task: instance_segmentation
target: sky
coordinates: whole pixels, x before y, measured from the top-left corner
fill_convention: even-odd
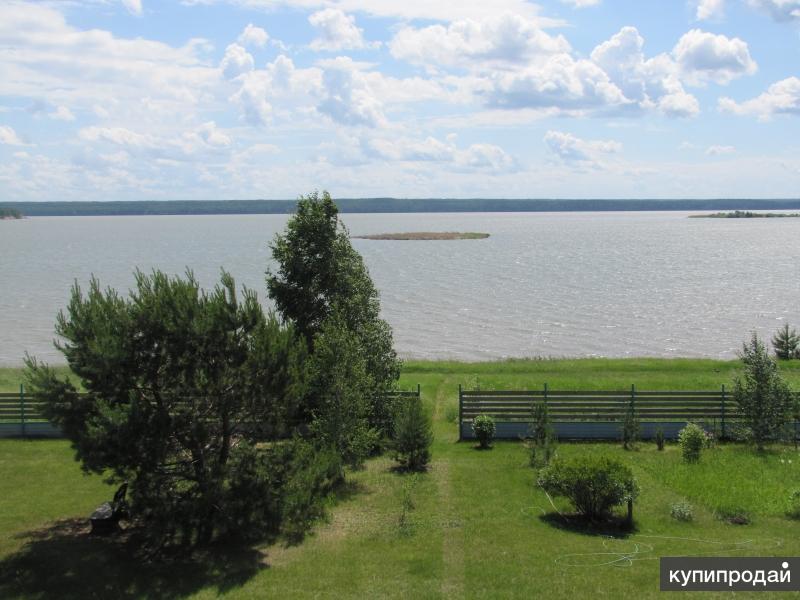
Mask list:
[[[441,0],[3,0],[0,4],[0,201],[295,198],[316,189],[327,189],[334,197],[467,198],[796,198],[800,184],[800,0]]]

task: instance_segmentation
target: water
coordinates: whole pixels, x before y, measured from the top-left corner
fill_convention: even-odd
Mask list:
[[[753,329],[768,337],[785,321],[800,325],[800,219],[687,219],[688,213],[597,213],[345,214],[343,218],[354,235],[408,231],[479,231],[491,233],[490,239],[455,241],[352,241],[362,255],[381,294],[383,315],[393,327],[397,349],[403,357],[476,360],[536,356],[682,356],[732,358]],[[269,259],[268,242],[287,223],[285,215],[229,216],[47,217],[0,222],[0,365],[20,365],[25,350],[53,362],[64,362],[52,345],[54,316],[66,303],[73,280],[85,285],[93,273],[104,285],[127,291],[132,285],[134,268],[182,273],[190,266],[204,287],[216,284],[221,267],[229,270],[240,284],[256,289],[266,306],[264,275]]]

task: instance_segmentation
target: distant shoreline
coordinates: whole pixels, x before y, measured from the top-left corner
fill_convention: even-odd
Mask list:
[[[732,212],[720,212],[711,214],[699,215],[690,215],[690,218],[702,218],[725,219],[741,219],[764,218],[800,218],[800,213],[758,213],[750,211],[745,211],[737,210]]]
[[[336,198],[341,213],[460,213],[483,212],[595,212],[658,211],[751,211],[800,210],[800,199],[767,200],[763,199],[722,199],[700,200],[696,199],[664,200],[641,199],[635,200],[581,199],[567,200],[545,199],[460,199]],[[38,202],[0,202],[0,209],[15,210],[28,217],[47,216],[122,216],[145,215],[212,215],[235,214],[289,214],[295,211],[296,200],[174,200],[170,201]]]

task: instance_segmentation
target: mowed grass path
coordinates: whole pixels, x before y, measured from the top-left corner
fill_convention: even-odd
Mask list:
[[[81,475],[66,441],[0,441],[0,598],[170,597],[289,598],[299,597],[476,598],[658,597],[658,556],[687,554],[800,556],[800,524],[782,517],[790,491],[800,485],[800,455],[792,448],[779,448],[761,457],[738,445],[725,445],[706,453],[699,465],[684,466],[675,445],[660,453],[649,443],[630,453],[613,444],[561,444],[562,456],[589,452],[611,455],[632,466],[643,492],[635,507],[636,531],[628,536],[612,531],[590,533],[559,517],[546,496],[535,487],[535,475],[519,442],[497,442],[492,450],[480,452],[467,443],[456,443],[456,427],[451,421],[459,382],[468,387],[539,388],[546,381],[552,389],[627,389],[633,382],[640,389],[715,389],[730,382],[737,363],[687,360],[593,360],[585,361],[519,361],[479,364],[411,362],[406,365],[402,382],[407,388],[421,383],[424,398],[435,417],[436,438],[430,471],[417,477],[395,474],[388,456],[370,460],[365,470],[350,474],[348,486],[330,508],[328,522],[320,523],[302,543],[291,547],[280,543],[260,548],[219,548],[193,557],[151,562],[138,562],[120,542],[90,539],[74,532],[86,516],[113,492],[98,477]],[[695,505],[695,522],[679,523],[669,518],[670,504],[684,499]],[[738,527],[720,520],[715,513],[732,507],[751,513],[753,524]],[[409,489],[415,506],[406,529],[399,526],[404,486]],[[0,370],[0,386],[17,386],[18,372]],[[800,369],[790,364],[783,369],[794,388],[800,387]],[[567,512],[568,506],[557,501],[558,511]]]

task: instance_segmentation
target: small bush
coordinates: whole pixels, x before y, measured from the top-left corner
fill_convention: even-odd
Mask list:
[[[635,415],[635,411],[633,403],[631,402],[627,410],[623,421],[622,434],[623,448],[626,450],[634,449],[639,435],[639,423]]]
[[[633,500],[638,496],[639,490],[638,485],[630,469],[618,461],[602,457],[581,456],[567,460],[555,459],[540,472],[538,483],[548,494],[568,498],[579,513],[590,519],[596,519],[607,515],[613,507],[629,500]]]
[[[789,518],[796,519],[800,519],[800,489],[796,489],[791,493],[789,500],[789,508],[786,513]]]
[[[448,403],[445,408],[445,418],[447,422],[452,423],[456,423],[458,419],[459,413],[458,406],[452,403]]]
[[[412,493],[418,482],[416,474],[407,479],[404,483],[402,488],[401,511],[398,520],[398,528],[399,534],[403,537],[408,537],[413,535],[415,530],[415,525],[411,514],[416,507],[414,502]]]
[[[430,449],[433,439],[431,423],[430,419],[424,410],[421,399],[417,396],[413,396],[400,403],[395,412],[393,428],[394,436],[392,446],[396,459],[404,469],[417,471],[424,470],[430,459]]]
[[[657,446],[658,451],[663,451],[665,444],[665,438],[663,428],[660,427],[655,430],[655,442]]]
[[[557,446],[553,438],[547,438],[541,443],[534,439],[526,441],[529,455],[529,465],[534,468],[537,469],[547,466],[556,455]]]
[[[706,436],[704,430],[695,423],[690,423],[679,432],[679,443],[684,461],[688,463],[697,463],[700,459],[701,453],[706,443]]]
[[[494,419],[488,415],[483,414],[478,416],[473,420],[472,429],[479,442],[481,448],[487,448],[490,446],[495,434],[496,428]]]
[[[694,517],[692,505],[687,502],[678,502],[671,505],[671,517],[676,520],[683,522],[692,522]]]
[[[748,511],[738,507],[731,507],[728,506],[724,507],[717,507],[716,514],[718,518],[730,524],[741,525],[746,525],[751,523],[751,517]]]

